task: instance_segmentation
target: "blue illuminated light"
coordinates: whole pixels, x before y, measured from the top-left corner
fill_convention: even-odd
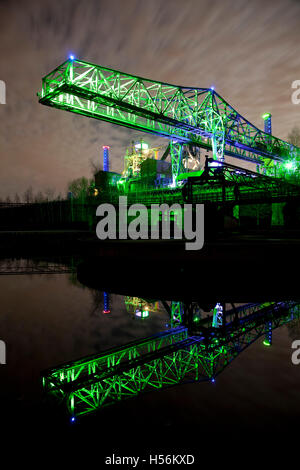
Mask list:
[[[70,54],[72,55],[69,55],[69,59],[72,60],[76,59],[75,58],[74,55]]]
[[[103,312],[104,314],[108,314],[110,313],[110,309],[109,294],[108,292],[103,292],[104,300],[104,307]],[[107,169],[106,171],[108,171]]]
[[[109,171],[109,151],[110,147],[108,146],[103,146],[103,171]]]

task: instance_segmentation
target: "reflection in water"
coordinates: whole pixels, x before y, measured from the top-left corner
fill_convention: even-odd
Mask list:
[[[20,269],[43,264],[40,260],[28,260],[21,262],[9,259],[9,263],[1,262],[4,270],[9,266],[10,275],[0,275],[1,308],[0,313],[0,339],[5,341],[7,352],[7,364],[0,368],[0,394],[4,403],[7,398],[21,402],[37,402],[41,395],[40,371],[53,365],[68,361],[131,341],[141,337],[154,334],[161,330],[168,319],[167,314],[163,316],[153,315],[144,322],[134,322],[132,316],[126,310],[123,296],[110,293],[110,314],[103,314],[104,304],[104,295],[102,291],[88,288],[78,282],[75,271],[63,273],[63,269],[50,274],[37,274],[37,271],[21,275]],[[68,269],[68,264],[60,266]],[[45,262],[43,267],[50,266]],[[11,275],[14,271],[18,275]]]
[[[153,312],[157,312],[160,310],[159,303],[158,301],[153,301],[144,299],[137,297],[125,296],[124,299],[126,307],[127,312],[132,314],[134,317],[143,319],[148,318],[150,313]]]
[[[1,380],[1,394],[22,400],[29,397],[36,401],[40,399],[40,371],[46,369],[45,386],[51,395],[66,399],[72,417],[95,410],[118,400],[138,395],[142,391],[159,389],[186,382],[213,381],[245,348],[260,338],[259,346],[253,346],[254,353],[242,355],[216,382],[218,394],[217,407],[231,399],[234,384],[240,406],[246,406],[248,385],[261,387],[260,377],[265,377],[265,371],[260,375],[256,372],[267,363],[266,370],[276,363],[282,370],[282,381],[288,390],[293,390],[297,369],[292,367],[290,359],[290,341],[287,337],[287,330],[291,339],[299,339],[298,304],[291,302],[268,302],[256,304],[228,304],[212,302],[171,301],[156,299],[155,285],[147,298],[118,295],[94,288],[89,288],[78,282],[75,271],[67,262],[64,266],[67,273],[58,269],[50,274],[41,274],[42,263],[28,261],[20,263],[9,262],[10,275],[15,270],[19,275],[21,269],[39,265],[40,270],[17,276],[6,275],[0,277],[1,300],[0,337],[7,343],[7,365],[0,368]],[[197,406],[199,396],[204,397],[207,407],[201,409],[201,413],[216,405],[216,396],[206,390],[203,385],[193,385],[193,389],[186,387],[181,391],[178,387],[166,392],[176,400],[188,396],[193,407]],[[274,408],[278,410],[276,386],[267,400]],[[287,327],[276,331],[273,348],[264,348],[262,341],[266,346],[272,344],[273,330],[287,323]],[[164,395],[153,393],[151,400],[156,403]],[[44,261],[43,272],[56,263]],[[299,413],[297,406],[291,395],[289,403]],[[69,366],[56,366],[68,362]]]
[[[291,301],[287,302],[274,302],[254,303],[237,306],[233,304],[229,310],[225,304],[218,303],[211,312],[201,312],[200,306],[195,302],[164,302],[164,306],[170,314],[170,324],[171,328],[155,335],[131,342],[121,347],[115,348],[53,368],[43,373],[43,385],[46,392],[66,404],[73,422],[77,416],[94,411],[102,407],[137,395],[142,392],[159,389],[188,382],[210,381],[215,382],[216,377],[245,349],[259,338],[264,336],[264,345],[272,346],[272,331],[281,326],[300,317],[300,303]],[[127,310],[146,319],[153,304],[157,308],[159,302],[151,302],[135,297],[125,297]]]
[[[109,314],[110,312],[110,300],[109,293],[107,292],[103,292],[103,313],[105,314]]]
[[[19,275],[42,274],[57,274],[76,273],[76,267],[73,258],[68,257],[64,259],[61,257],[49,260],[47,259],[34,259],[20,258],[12,259],[8,258],[0,259],[0,275]]]
[[[289,335],[292,340],[296,340],[300,339],[300,323],[299,319],[295,319],[293,320],[287,324],[287,328],[289,333]]]

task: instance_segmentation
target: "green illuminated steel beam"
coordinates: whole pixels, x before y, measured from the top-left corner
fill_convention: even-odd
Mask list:
[[[266,332],[266,321],[270,331],[281,326],[294,319],[300,317],[300,305],[296,302],[267,302],[260,304],[250,304],[227,312],[226,328],[207,328],[207,318],[196,324],[199,329],[198,334],[188,337],[186,329],[181,327],[166,332],[160,335],[131,343],[123,348],[116,348],[112,350],[46,371],[43,375],[43,384],[48,393],[64,401],[72,417],[88,413],[121,400],[135,396],[144,391],[155,390],[182,383],[193,381],[214,380],[234,358]],[[205,324],[207,329],[201,330]]]
[[[44,387],[50,391],[54,389],[59,385],[69,383],[83,376],[88,376],[95,373],[131,360],[134,358],[139,357],[147,353],[159,350],[164,347],[187,338],[187,332],[186,328],[180,327],[175,329],[171,329],[156,335],[129,343],[125,346],[106,351],[104,354],[91,356],[87,358],[80,359],[74,362],[50,369],[44,377]]]
[[[285,162],[300,156],[300,149],[260,130],[244,118],[217,93],[213,89],[182,87],[143,78],[79,60],[68,60],[44,77],[42,83],[42,90],[39,94],[39,103],[143,131],[167,137],[175,144],[191,143],[198,146],[213,150],[214,158],[222,160],[225,154],[259,163],[274,160]],[[178,151],[172,155],[172,164],[175,178],[180,171]]]
[[[183,318],[183,303],[179,301],[172,301],[171,304],[171,326],[174,327],[178,326],[178,325],[182,324]]]

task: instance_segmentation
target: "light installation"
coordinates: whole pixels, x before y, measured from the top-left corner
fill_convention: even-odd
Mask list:
[[[213,311],[213,320],[212,325],[214,328],[218,328],[222,326],[223,322],[223,306],[219,303],[217,303]]]
[[[103,293],[103,314],[109,314],[111,312],[110,307],[110,300],[109,293],[105,291]]]
[[[108,172],[109,170],[109,151],[110,147],[108,146],[103,146],[103,171]]]
[[[182,148],[185,143],[212,150],[214,159],[223,161],[225,154],[230,156],[268,166],[274,161],[281,163],[292,161],[296,164],[300,155],[300,149],[270,134],[271,130],[271,116],[266,114],[267,132],[260,130],[241,115],[212,88],[183,87],[151,80],[79,60],[71,57],[43,78],[39,101],[43,104],[142,131],[170,138],[170,150],[174,182],[183,169],[182,158]]]
[[[268,134],[272,134],[272,130],[271,117],[272,117],[270,113],[265,113],[262,117],[264,120],[264,132]]]
[[[243,351],[259,338],[265,335],[270,345],[270,332],[294,319],[300,318],[300,303],[291,302],[269,302],[243,305],[223,313],[223,326],[218,328],[212,326],[213,316],[195,321],[193,314],[186,327],[185,322],[154,336],[137,340],[120,347],[49,369],[41,375],[45,392],[57,400],[65,403],[72,418],[92,412],[100,408],[137,395],[142,392],[158,390],[170,386],[188,382],[215,381],[216,377]],[[175,305],[170,310],[172,314],[183,306]],[[193,313],[194,309],[185,305],[186,310]]]

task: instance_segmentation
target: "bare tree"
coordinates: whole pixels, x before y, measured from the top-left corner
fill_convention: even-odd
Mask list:
[[[14,202],[16,203],[20,203],[20,197],[17,192],[16,194],[15,192]]]
[[[55,192],[53,188],[48,187],[47,189],[46,187],[45,193],[47,201],[51,201],[54,200],[54,194]]]
[[[68,192],[71,192],[74,198],[83,199],[88,195],[89,185],[90,187],[90,181],[85,177],[80,177],[82,178],[75,179],[71,181],[68,185]]]
[[[23,196],[24,202],[28,203],[32,203],[33,201],[33,191],[31,186],[25,191]]]
[[[97,173],[103,169],[103,167],[100,161],[96,161],[92,159],[89,160],[91,170],[93,177]]]
[[[287,327],[289,335],[292,340],[300,338],[300,319],[295,319],[287,324]]]
[[[39,191],[35,196],[34,198],[34,202],[39,203],[44,202],[45,200],[45,198],[42,192],[43,191]]]

